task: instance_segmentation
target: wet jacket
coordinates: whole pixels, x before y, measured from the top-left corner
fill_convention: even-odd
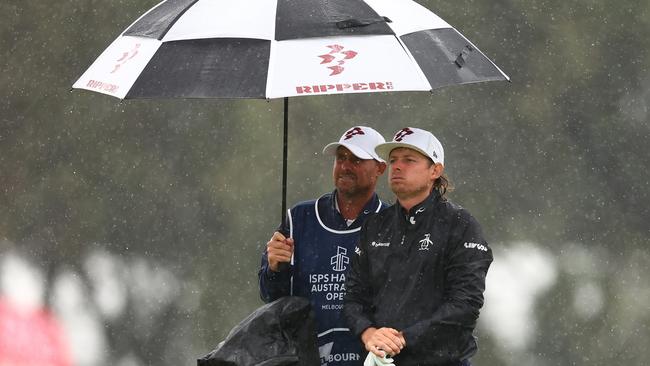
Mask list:
[[[347,276],[344,312],[346,321],[352,332],[358,336],[368,327],[391,327],[403,332],[407,347],[394,359],[398,366],[424,365],[458,365],[476,353],[477,345],[473,333],[483,302],[486,275],[492,259],[492,252],[481,232],[479,223],[464,209],[444,199],[435,190],[427,199],[414,207],[407,213],[398,203],[367,220],[361,231],[359,244],[353,257],[351,269]]]
[[[350,333],[342,318],[343,299],[346,276],[362,224],[368,217],[385,207],[375,193],[355,221],[349,226],[336,208],[335,192],[323,195],[318,199],[300,203],[290,210],[286,222],[278,229],[284,235],[294,238],[294,253],[293,264],[282,271],[275,273],[269,269],[266,252],[263,253],[259,275],[261,298],[267,302],[288,295],[301,296],[309,299],[316,316],[319,349],[322,365],[335,366],[346,366],[361,365],[365,356],[360,340]]]

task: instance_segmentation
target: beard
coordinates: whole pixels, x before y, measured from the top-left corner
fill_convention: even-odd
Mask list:
[[[370,192],[374,190],[374,182],[370,181],[366,182],[366,181],[362,179],[358,179],[355,175],[353,179],[344,179],[336,182],[335,186],[337,190],[343,197],[352,198],[359,196],[365,196]]]

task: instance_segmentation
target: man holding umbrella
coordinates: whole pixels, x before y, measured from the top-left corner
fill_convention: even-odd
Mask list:
[[[269,302],[284,296],[300,296],[309,298],[316,315],[319,353],[322,365],[361,365],[362,344],[346,328],[342,318],[343,297],[345,292],[345,278],[362,223],[370,216],[385,207],[375,192],[376,182],[386,169],[386,163],[375,153],[375,146],[386,141],[376,130],[365,126],[356,126],[346,131],[338,141],[325,146],[323,153],[334,155],[333,174],[335,190],[317,199],[300,203],[289,210],[285,220],[267,244],[259,273],[260,294],[263,300]]]
[[[376,152],[389,163],[389,183],[398,200],[395,205],[368,219],[363,226],[347,280],[344,314],[351,331],[360,338],[369,352],[367,359],[369,365],[395,364],[399,366],[466,366],[477,350],[476,340],[472,334],[482,305],[486,274],[492,261],[492,252],[482,234],[478,222],[464,209],[444,198],[449,183],[444,173],[444,151],[440,142],[430,132],[415,128],[405,128],[397,132],[392,142],[377,145]]]

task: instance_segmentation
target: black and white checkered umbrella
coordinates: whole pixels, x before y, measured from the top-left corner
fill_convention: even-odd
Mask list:
[[[363,93],[397,91],[428,91],[450,85],[510,79],[474,45],[446,22],[422,6],[410,0],[165,0],[139,18],[116,39],[72,86],[106,94],[122,99],[141,98],[284,98],[284,134],[282,196],[282,214],[286,206],[288,110],[288,97],[345,93]]]
[[[449,85],[508,79],[506,75],[475,46],[446,22],[425,8],[409,0],[168,0],[162,2],[139,18],[111,44],[73,86],[111,95],[122,99],[168,97],[195,98],[273,98],[323,94],[418,90],[431,90]]]

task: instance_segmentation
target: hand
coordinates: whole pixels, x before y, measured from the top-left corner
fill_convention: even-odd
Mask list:
[[[275,232],[270,240],[267,244],[267,256],[270,269],[275,272],[279,272],[279,264],[285,262],[287,263],[291,261],[292,253],[293,255],[294,242],[292,238],[287,238],[279,232]]]
[[[402,333],[392,328],[379,328],[369,327],[362,333],[361,338],[365,346],[366,350],[381,358],[385,356],[390,356],[398,354],[406,345],[405,339]]]

